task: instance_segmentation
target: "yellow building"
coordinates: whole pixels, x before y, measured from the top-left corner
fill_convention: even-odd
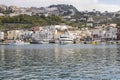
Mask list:
[[[11,40],[16,39],[20,39],[23,32],[22,30],[10,30],[12,31],[7,31],[7,39]]]

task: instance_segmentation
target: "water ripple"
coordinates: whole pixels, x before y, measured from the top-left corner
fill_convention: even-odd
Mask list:
[[[120,45],[82,45],[78,44],[68,45],[48,44],[42,44],[44,45],[39,45],[19,46],[0,46],[0,80],[119,80],[120,78]]]

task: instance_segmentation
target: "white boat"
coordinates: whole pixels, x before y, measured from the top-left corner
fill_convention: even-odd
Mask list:
[[[10,44],[6,43],[0,42],[0,45],[8,45]]]
[[[106,43],[111,44],[117,44],[116,41],[109,41]]]
[[[100,44],[105,45],[107,43],[105,42],[100,42]]]
[[[25,42],[21,40],[16,40],[13,42],[8,44],[11,45],[24,45],[31,44],[29,42]]]
[[[61,45],[62,44],[71,44],[75,41],[74,40],[70,35],[63,34],[65,35],[61,35],[59,39]]]
[[[48,44],[49,42],[49,40],[45,39],[47,40],[43,39],[45,40],[41,39],[43,40],[37,40],[29,43],[34,44]]]
[[[46,40],[42,40],[42,41],[37,42],[40,44],[48,44],[50,42]]]

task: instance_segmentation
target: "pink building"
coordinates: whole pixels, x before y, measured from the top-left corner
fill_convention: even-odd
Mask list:
[[[42,27],[36,26],[31,29],[34,31],[39,31],[43,29]]]

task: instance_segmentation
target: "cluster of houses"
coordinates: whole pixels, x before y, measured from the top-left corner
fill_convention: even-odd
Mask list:
[[[91,29],[85,28],[87,29],[83,29],[81,34],[83,35],[81,36],[85,36],[81,38],[84,39],[86,41],[98,41],[102,42],[113,41],[119,41],[120,39],[120,28],[116,26],[118,25],[115,24],[112,24],[108,25],[103,25],[97,26]]]
[[[1,12],[7,11],[6,10],[10,12],[9,16],[11,17],[16,16],[23,14],[31,16],[36,15],[42,16],[41,15],[49,16],[53,15],[56,16],[60,15],[60,12],[58,8],[56,7],[39,7],[41,8],[33,7],[29,8],[25,7],[18,7],[14,5],[10,6],[2,5],[1,3],[0,8],[0,16],[4,16],[6,15]],[[71,14],[75,13],[74,12],[74,11],[71,10],[73,9],[70,9],[72,13]],[[64,11],[61,13],[66,13]]]
[[[76,29],[70,26],[64,25],[53,25],[41,27],[37,26],[32,28],[31,30],[11,30],[6,32],[0,31],[0,41],[15,40],[22,40],[31,42],[36,41],[44,41],[55,42],[60,40],[60,37],[64,35],[64,39],[66,34],[70,38],[74,40],[74,42],[80,43],[78,42],[83,41],[102,41],[100,42],[109,41],[116,41],[120,40],[120,28],[115,24],[109,24],[111,25],[106,25],[96,26],[95,28],[87,29],[89,28]]]
[[[104,24],[102,23],[107,24],[108,22],[111,23],[109,22],[114,22],[115,18],[116,20],[120,19],[120,11],[114,12],[109,12],[107,11],[103,12],[103,13],[94,9],[91,11],[78,11],[77,9],[73,9],[75,8],[70,6],[72,5],[52,5],[48,7],[39,7],[41,8],[33,7],[28,8],[26,7],[18,7],[14,5],[10,6],[8,6],[0,4],[0,16],[8,16],[12,17],[22,15],[27,15],[31,16],[36,15],[40,16],[43,15],[47,17],[48,16],[61,16],[63,20],[69,21],[72,22],[78,22],[83,23],[85,24],[81,26],[94,27],[98,24]],[[8,14],[4,14],[5,12],[9,12]]]
[[[33,41],[48,40],[50,41],[51,40],[59,38],[59,36],[65,32],[66,31],[67,31],[70,26],[62,25],[53,25],[49,26],[42,27],[36,26],[34,27],[30,30],[10,30],[6,32],[7,31],[0,31],[0,39],[1,41],[6,40],[15,40],[20,39],[21,40],[28,41],[32,40]]]
[[[110,12],[106,11],[102,13],[103,12],[98,11],[97,12],[94,8],[93,11],[78,11],[76,8],[75,11],[73,6],[71,9],[71,5],[55,5],[47,7],[39,7],[41,8],[33,7],[29,7],[31,8],[25,7],[18,7],[14,5],[10,6],[8,6],[0,4],[0,16],[6,16],[6,15],[11,17],[20,15],[22,15],[20,14],[25,15],[23,14],[31,16],[36,15],[42,16],[40,15],[49,16],[62,16],[63,19],[68,20],[73,22],[77,21],[82,22],[86,22],[87,20],[87,25],[89,26],[93,26],[92,21],[93,21],[91,17],[91,16],[95,18],[96,18],[95,16],[99,17],[99,20],[98,17],[95,21],[94,19],[94,22],[99,23],[107,20],[106,19],[106,18],[110,19],[115,18],[120,18],[120,11],[114,12]],[[8,14],[4,14],[5,12],[9,12]],[[75,17],[76,16],[78,17]]]

